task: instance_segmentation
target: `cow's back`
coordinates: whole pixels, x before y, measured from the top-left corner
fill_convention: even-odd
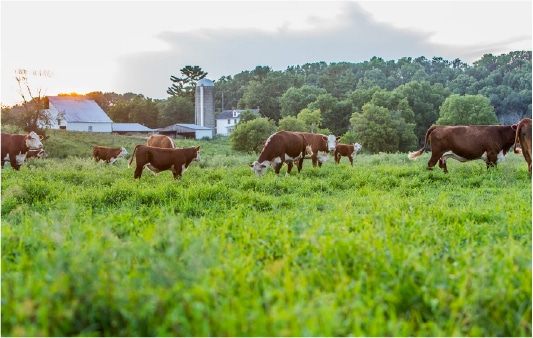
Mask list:
[[[150,146],[162,148],[171,148],[175,149],[176,148],[174,143],[170,137],[165,135],[152,135],[148,137],[147,141],[147,145]]]
[[[305,144],[303,136],[293,132],[287,131],[281,131],[271,135],[265,143],[259,157],[258,162],[262,163],[264,161],[271,161],[278,157],[283,157],[287,155],[291,157],[297,157],[305,151]]]

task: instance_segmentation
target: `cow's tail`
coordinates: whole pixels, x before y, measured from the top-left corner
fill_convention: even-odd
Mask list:
[[[408,158],[411,160],[415,160],[419,157],[424,153],[428,143],[429,136],[431,133],[437,126],[433,126],[429,128],[426,133],[423,147],[417,151],[413,152],[411,152],[408,154]]]
[[[136,151],[139,146],[140,145],[136,145],[134,149],[131,157],[129,162],[128,163],[128,168],[130,168],[133,160],[135,156]]]
[[[515,138],[513,152],[516,154],[521,154],[522,150],[517,148],[517,144],[520,143],[519,138],[519,133],[521,126],[521,120],[516,126],[515,134]]]

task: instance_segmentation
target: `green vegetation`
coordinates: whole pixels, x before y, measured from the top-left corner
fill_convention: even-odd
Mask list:
[[[307,159],[300,174],[274,176],[273,171],[258,179],[247,166],[257,157],[233,152],[226,137],[213,140],[176,140],[178,146],[201,145],[202,162],[193,164],[178,182],[169,171],[133,180],[133,168],[127,168],[127,159],[120,159],[116,165],[95,164],[89,156],[93,144],[125,146],[131,154],[134,145],[146,142],[143,138],[49,131],[45,144],[50,158],[29,160],[18,173],[8,166],[2,170],[2,336],[474,336],[531,336],[531,237],[531,180],[523,157],[511,153],[497,169],[486,171],[484,162],[448,162],[450,173],[426,170],[427,154],[417,161],[409,161],[404,153],[370,155],[363,151],[356,156],[353,169],[345,158],[336,166],[332,158],[320,168],[313,168]]]

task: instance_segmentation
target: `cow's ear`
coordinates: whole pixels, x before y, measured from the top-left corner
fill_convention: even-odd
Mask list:
[[[200,148],[200,146],[197,146],[196,149],[199,150]]]
[[[261,164],[261,167],[264,168],[265,168],[269,166],[265,164]]]
[[[337,136],[336,139],[336,141],[340,140],[341,136]]]
[[[511,128],[514,130],[518,129],[517,128],[517,124],[513,124],[512,126],[511,124]]]
[[[328,140],[327,136],[322,136],[323,140],[327,140],[326,141]]]
[[[40,140],[43,140],[44,138],[44,136],[43,135],[39,135]]]

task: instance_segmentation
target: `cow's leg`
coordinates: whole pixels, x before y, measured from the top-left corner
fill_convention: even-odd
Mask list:
[[[293,161],[290,161],[286,163],[287,165],[287,174],[291,174],[290,173],[293,167]]]
[[[429,170],[433,170],[434,167],[439,161],[439,167],[440,165],[440,159],[442,154],[434,153],[432,153],[432,155],[428,162],[428,166],[427,169]]]
[[[439,167],[444,170],[443,171],[444,173],[448,173],[446,161],[447,161],[447,157],[442,156],[438,161]]]
[[[15,156],[11,156],[10,154],[9,158],[10,156],[10,164],[12,168],[16,170],[20,170],[21,165],[18,164],[16,158],[17,158],[16,154]]]
[[[317,159],[317,155],[316,153],[312,155],[311,160],[312,158],[312,163],[313,167],[317,167],[318,160]]]
[[[352,167],[353,167],[353,157],[352,156],[348,156],[350,162]]]
[[[339,164],[340,158],[340,154],[336,152],[334,154],[334,158],[335,164]]]
[[[134,174],[134,179],[140,178],[142,175],[143,170],[144,166],[145,165],[139,165],[139,162],[138,164],[137,162],[136,167]]]
[[[302,169],[303,165],[303,161],[304,161],[303,157],[299,159],[298,159],[297,163],[296,163],[298,171],[298,173],[300,173]]]

